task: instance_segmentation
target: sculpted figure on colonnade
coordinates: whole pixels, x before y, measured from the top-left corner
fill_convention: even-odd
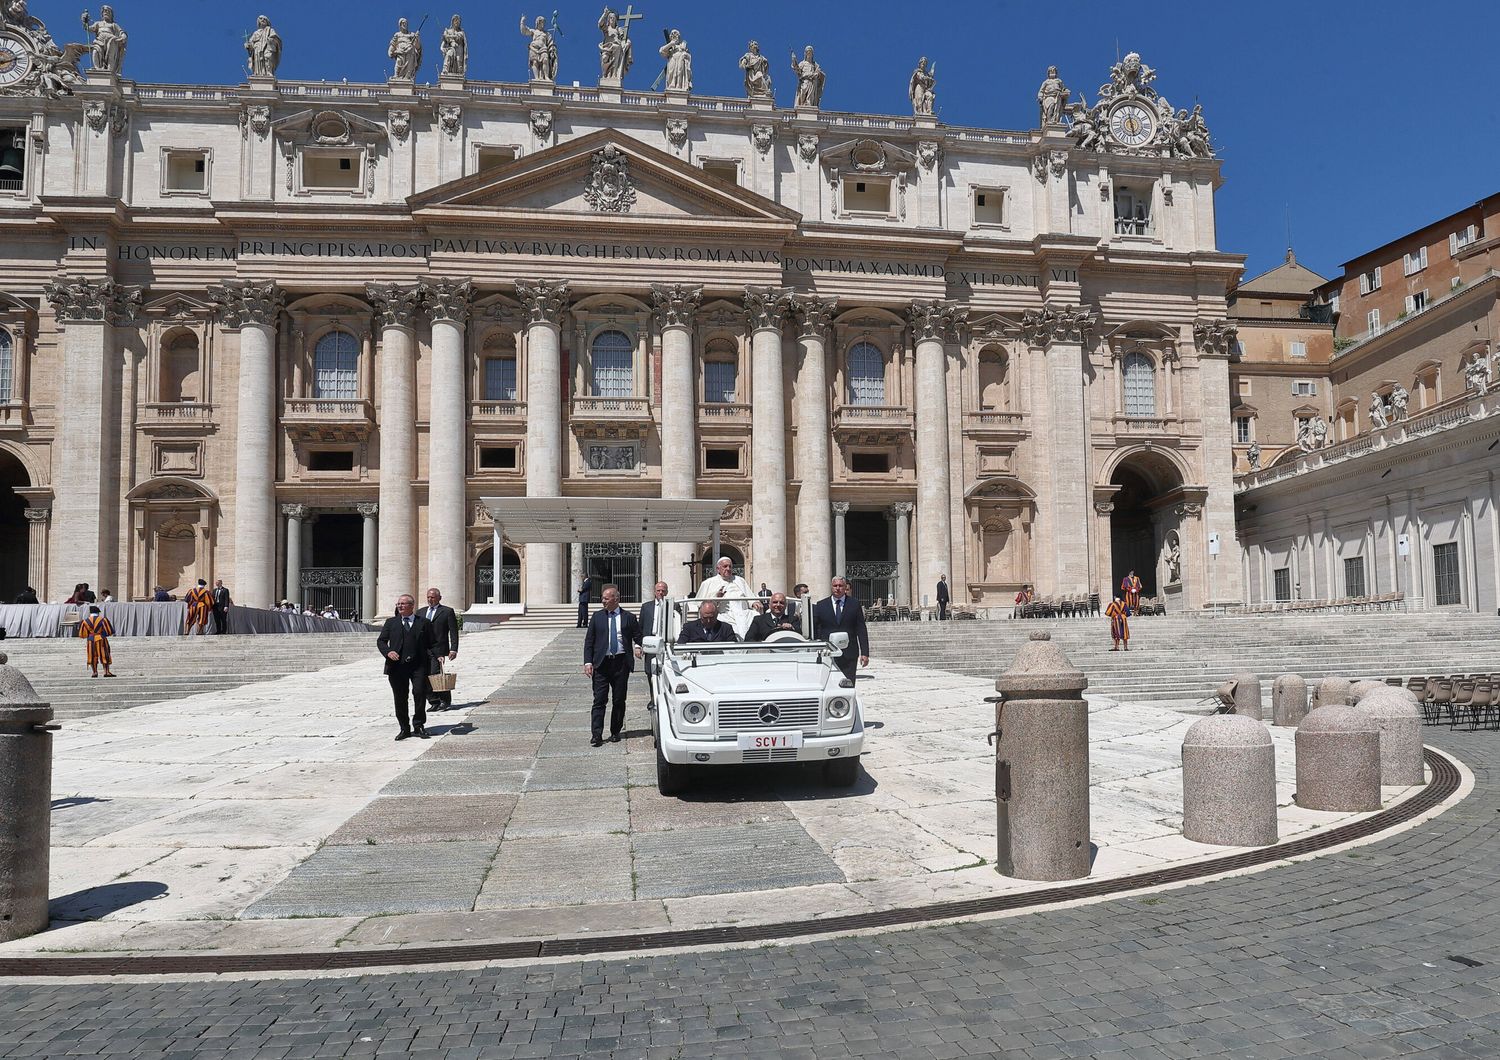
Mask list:
[[[751,40],[748,45],[748,50],[739,60],[739,68],[744,72],[744,84],[747,97],[769,99],[773,97],[772,80],[769,71],[770,66],[769,61],[761,52],[757,41]]]
[[[558,65],[558,51],[554,37],[548,30],[545,18],[539,15],[535,20],[534,26],[527,26],[526,16],[522,15],[520,23],[520,32],[530,38],[528,49],[528,62],[531,80],[540,81],[555,81]]]
[[[798,79],[796,107],[819,108],[825,84],[825,74],[815,59],[813,46],[807,45],[804,51],[804,57],[800,60],[792,52],[792,67]]]
[[[461,77],[466,75],[468,59],[467,36],[462,27],[461,16],[456,14],[452,18],[449,27],[443,31],[440,43],[440,50],[442,57],[441,74]]]
[[[1380,429],[1389,425],[1389,418],[1384,400],[1380,394],[1377,392],[1372,394],[1371,404],[1369,411],[1372,428]]]
[[[127,34],[114,18],[114,9],[110,4],[101,7],[100,19],[91,23],[87,10],[82,15],[82,25],[93,38],[91,57],[94,69],[118,74],[121,70],[127,42]]]
[[[912,73],[909,84],[909,95],[915,116],[930,116],[934,114],[935,94],[935,62],[929,70],[927,57],[920,58],[917,68]]]
[[[391,80],[413,80],[422,63],[422,47],[419,32],[410,30],[408,20],[402,17],[398,22],[398,29],[391,39],[388,49],[388,57],[395,62]]]
[[[256,30],[246,39],[245,48],[249,57],[249,72],[252,77],[274,78],[281,58],[282,40],[278,33],[272,26],[268,16],[260,15],[257,19]]]
[[[623,18],[606,5],[597,24],[602,36],[599,46],[600,57],[601,79],[617,82],[621,81],[633,63],[633,46],[628,36],[630,20],[642,16],[631,14],[629,7]]]
[[[674,29],[669,32],[666,43],[659,49],[659,54],[667,60],[665,72],[665,83],[668,91],[681,92],[689,92],[692,87],[691,55],[678,30]]]
[[[1037,99],[1040,106],[1041,125],[1045,127],[1062,125],[1062,119],[1071,95],[1070,91],[1058,75],[1058,67],[1049,65],[1045,79],[1039,89]]]

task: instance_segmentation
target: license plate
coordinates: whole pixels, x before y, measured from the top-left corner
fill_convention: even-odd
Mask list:
[[[801,731],[787,731],[789,732],[741,733],[737,735],[738,748],[742,750],[762,750],[795,749],[803,747],[803,735]]]

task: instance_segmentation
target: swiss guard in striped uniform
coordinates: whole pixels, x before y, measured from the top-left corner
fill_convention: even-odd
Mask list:
[[[97,678],[99,666],[103,664],[105,677],[115,677],[111,670],[112,659],[108,638],[114,634],[113,628],[107,618],[102,615],[98,606],[90,606],[88,615],[79,623],[78,636],[86,639],[86,663],[93,671],[91,676]]]
[[[1124,605],[1130,615],[1136,615],[1140,613],[1140,597],[1142,589],[1142,582],[1134,570],[1130,570],[1127,576],[1123,579],[1120,587]]]
[[[1129,651],[1128,641],[1130,635],[1128,623],[1128,610],[1124,603],[1119,597],[1115,597],[1105,610],[1105,615],[1110,619],[1111,635],[1114,645],[1110,650],[1118,652],[1123,642],[1125,651]]]
[[[212,603],[212,595],[204,579],[198,579],[196,586],[187,593],[185,597],[187,608],[187,635],[204,634],[211,611]]]

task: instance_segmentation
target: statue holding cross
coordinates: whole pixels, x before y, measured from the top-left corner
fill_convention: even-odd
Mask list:
[[[601,81],[610,82],[618,85],[633,63],[633,48],[629,36],[630,21],[641,19],[644,15],[633,12],[633,5],[629,5],[622,16],[606,5],[598,23],[603,39],[599,45],[601,68]]]

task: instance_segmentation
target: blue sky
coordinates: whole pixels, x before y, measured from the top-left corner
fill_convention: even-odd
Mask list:
[[[1500,4],[1475,2],[1413,4],[1374,0],[1110,4],[1094,0],[915,4],[883,0],[818,4],[780,0],[735,3],[633,0],[646,17],[632,27],[639,54],[625,86],[647,89],[662,66],[654,50],[667,26],[681,29],[693,52],[695,87],[706,94],[742,94],[736,61],[751,36],[771,58],[779,103],[792,97],[787,51],[811,42],[828,76],[825,108],[909,114],[904,87],[918,56],[937,61],[939,117],[953,124],[1022,129],[1036,125],[1035,92],[1049,62],[1092,102],[1118,52],[1136,51],[1159,72],[1156,87],[1179,108],[1200,101],[1224,164],[1225,185],[1219,195],[1219,246],[1248,256],[1247,276],[1279,264],[1285,249],[1288,214],[1299,261],[1328,276],[1361,252],[1499,190],[1500,120],[1489,53],[1500,34]],[[436,79],[437,36],[453,12],[463,15],[470,41],[472,77],[524,80],[524,41],[516,29],[523,8],[512,4],[376,0],[263,0],[251,5],[210,0],[120,0],[116,14],[130,36],[125,75],[141,81],[235,83],[243,80],[243,40],[258,13],[267,13],[286,41],[282,78],[377,81],[389,75],[385,49],[398,17],[425,23],[423,82]],[[562,80],[595,83],[598,1],[551,0],[526,15],[559,13]],[[81,39],[77,4],[32,0],[31,8],[60,40]]]

